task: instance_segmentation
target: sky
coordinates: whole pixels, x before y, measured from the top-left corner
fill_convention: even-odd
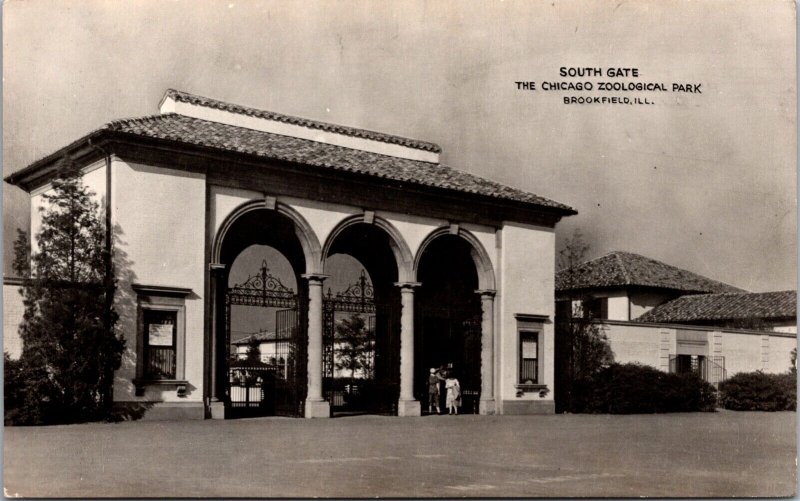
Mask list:
[[[785,1],[482,1],[326,2],[214,1],[7,0],[3,10],[3,169],[5,176],[112,120],[157,113],[160,97],[171,88],[267,110],[435,142],[442,147],[444,164],[565,203],[580,213],[565,219],[557,226],[558,247],[578,228],[590,245],[589,258],[617,250],[636,252],[751,291],[796,289],[796,79],[794,2]],[[583,92],[542,90],[542,82],[586,82],[664,82],[668,92]],[[3,184],[5,270],[8,274],[15,228],[27,225],[26,194]],[[647,97],[648,105],[563,104],[564,96]],[[601,78],[561,78],[561,67],[601,67]],[[606,77],[607,67],[637,68],[640,76],[624,79]],[[670,91],[672,83],[700,84],[701,95]],[[518,81],[536,81],[535,91],[518,89]]]

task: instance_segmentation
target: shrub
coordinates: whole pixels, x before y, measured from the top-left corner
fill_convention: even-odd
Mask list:
[[[612,364],[591,377],[578,380],[573,388],[572,406],[571,412],[603,413],[620,414],[713,411],[716,404],[716,391],[714,387],[694,374],[668,374],[651,367],[637,364]]]
[[[9,354],[5,351],[4,356],[4,407],[5,411],[4,422],[5,425],[11,425],[22,420],[18,416],[24,396],[24,381],[21,373],[20,362],[10,358]]]
[[[759,371],[747,373],[739,373],[720,384],[720,400],[724,408],[734,410],[756,410],[767,411],[796,410],[796,376],[790,373],[778,374],[766,374]]]

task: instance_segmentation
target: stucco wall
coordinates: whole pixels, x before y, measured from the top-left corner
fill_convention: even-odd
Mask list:
[[[638,325],[605,325],[603,328],[615,357],[615,361],[619,363],[631,363],[636,362],[658,368],[661,368],[661,329]]]
[[[725,358],[726,373],[728,377],[732,376],[739,372],[750,372],[764,369],[762,362],[762,335],[746,335],[729,332],[723,332],[722,341],[722,353]]]
[[[120,314],[119,325],[127,339],[126,353],[115,381],[115,401],[141,400],[186,402],[202,401],[203,387],[204,312],[205,242],[205,180],[202,174],[129,163],[115,158],[112,168],[112,214],[115,233],[115,263],[120,281],[116,304]],[[148,386],[144,397],[135,397],[132,380],[135,376],[136,358],[136,295],[131,288],[132,283],[191,289],[192,293],[185,300],[185,377],[189,384],[186,398],[178,398],[175,387]]]
[[[633,291],[629,294],[630,310],[630,320],[634,320],[653,308],[669,300],[672,296],[666,294],[654,292]]]
[[[615,320],[629,320],[629,299],[626,292],[622,291],[616,291],[614,292],[610,292],[607,297],[608,313],[608,319]]]
[[[225,219],[239,206],[244,203],[253,200],[263,200],[264,196],[261,192],[216,186],[210,186],[209,215],[214,234],[216,235]]]
[[[773,373],[785,372],[789,369],[791,352],[797,345],[796,337],[778,333],[747,331],[717,330],[702,327],[653,325],[632,323],[612,323],[603,323],[604,328],[617,363],[638,362],[668,371],[668,358],[678,353],[678,338],[681,330],[693,332],[707,339],[707,345],[702,347],[704,356],[725,356],[725,367],[728,378],[738,373],[760,370]]]
[[[789,370],[791,363],[791,351],[797,347],[797,341],[796,337],[783,337],[775,335],[769,335],[769,351],[768,358],[765,369],[766,372],[777,373],[785,372]]]
[[[500,356],[497,400],[502,413],[504,405],[518,407],[517,401],[525,400],[538,401],[544,406],[552,404],[554,393],[554,372],[553,368],[554,350],[554,290],[555,236],[553,229],[504,222],[501,235],[500,282],[496,303],[500,317],[496,348]],[[515,386],[518,378],[518,342],[516,314],[531,314],[547,316],[549,320],[543,325],[541,371],[542,377],[540,382],[547,385],[549,393],[542,398],[538,392],[527,392],[518,397]]]
[[[11,284],[3,284],[3,350],[9,353],[12,359],[18,359],[22,352],[22,342],[19,333],[19,325],[22,320],[24,312],[24,306],[21,295],[19,292],[20,286]]]
[[[777,332],[790,333],[797,333],[797,323],[781,323],[773,325],[772,329]]]

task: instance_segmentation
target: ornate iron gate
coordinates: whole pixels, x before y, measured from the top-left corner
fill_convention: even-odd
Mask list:
[[[363,412],[381,414],[396,414],[396,403],[400,390],[393,373],[394,349],[392,341],[393,309],[388,305],[376,305],[373,288],[363,269],[358,280],[334,296],[329,288],[323,300],[323,390],[325,398],[330,404],[333,413],[352,412]],[[337,335],[337,313],[350,313],[351,333]],[[352,318],[362,316],[363,326]],[[377,330],[383,330],[386,335],[377,336]],[[354,332],[352,326],[357,326],[362,332]],[[341,372],[350,371],[349,377]]]
[[[707,357],[701,355],[697,356],[687,355],[670,355],[669,360],[669,373],[693,373],[709,383],[716,384],[726,380],[725,356],[711,356]]]
[[[481,318],[478,316],[474,316],[462,321],[463,343],[463,358],[462,363],[463,367],[460,382],[463,394],[461,413],[479,414],[479,405],[481,385],[481,337],[482,331]]]
[[[226,416],[235,417],[266,415],[301,416],[306,380],[305,368],[306,360],[306,334],[299,316],[300,300],[295,292],[281,283],[279,279],[270,274],[265,260],[258,271],[244,282],[228,289],[225,296],[226,328],[226,348],[231,350],[231,306],[275,307],[284,309],[275,312],[275,333],[269,333],[257,341],[265,345],[273,345],[269,355],[259,360],[240,360],[237,354],[229,353],[226,359],[227,385],[226,392]]]

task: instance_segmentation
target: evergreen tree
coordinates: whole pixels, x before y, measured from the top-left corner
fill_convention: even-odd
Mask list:
[[[569,301],[577,301],[580,307],[573,311],[570,303],[567,315],[557,317],[555,328],[555,383],[556,389],[555,394],[557,413],[572,409],[573,392],[576,382],[588,380],[601,369],[614,362],[614,355],[602,326],[595,322],[594,313],[590,307],[591,298],[585,295],[574,294]],[[580,231],[576,230],[559,253],[559,272],[567,289],[573,289],[576,279],[574,272],[585,259],[589,246],[585,242]]]
[[[374,348],[374,339],[373,332],[366,327],[366,323],[363,316],[357,314],[346,318],[337,323],[335,330],[336,358],[335,367],[340,370],[349,370],[353,379],[357,371],[363,371],[367,379],[372,379],[372,368],[370,362]]]
[[[260,363],[261,361],[260,341],[258,340],[256,335],[253,335],[252,339],[249,340],[247,345],[246,360],[253,363]]]
[[[21,231],[15,246],[15,272],[29,279],[21,290],[25,309],[20,329],[23,346],[21,358],[16,366],[19,401],[19,408],[14,411],[15,423],[44,424],[86,421],[107,417],[110,411],[114,372],[120,365],[124,342],[114,329],[118,317],[113,307],[115,284],[110,256],[106,249],[106,228],[93,192],[83,184],[80,170],[67,158],[60,163],[58,176],[51,191],[43,195],[40,232],[36,235],[37,251],[29,256],[27,235]]]

